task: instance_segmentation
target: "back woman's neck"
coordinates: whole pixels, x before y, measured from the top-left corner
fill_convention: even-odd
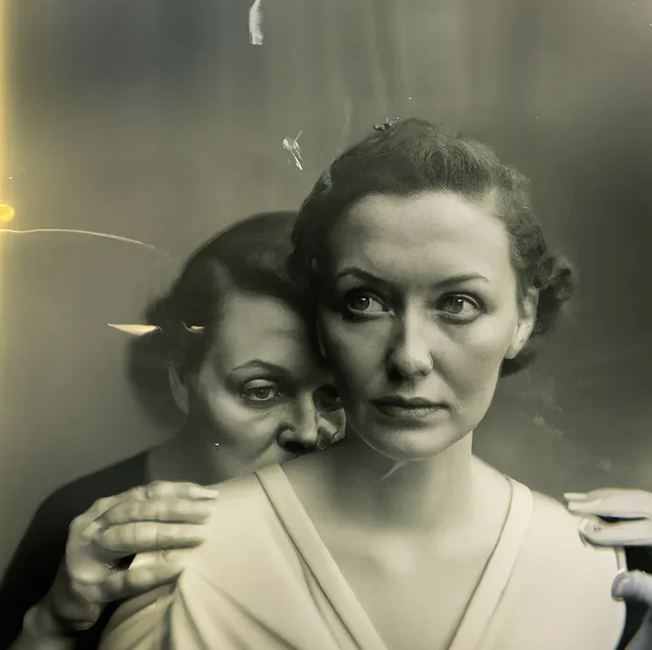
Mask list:
[[[205,444],[201,439],[185,428],[160,445],[149,451],[147,462],[151,481],[161,480],[162,481],[191,482],[203,485],[211,485],[230,478],[222,474],[212,461],[212,454],[206,453]]]

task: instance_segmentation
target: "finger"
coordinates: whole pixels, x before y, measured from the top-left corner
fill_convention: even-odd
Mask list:
[[[647,546],[652,545],[652,522],[648,520],[624,521],[613,523],[608,523],[595,519],[584,519],[580,525],[580,535],[591,544],[598,546]]]
[[[624,572],[617,574],[612,583],[612,598],[643,603],[652,606],[652,576],[640,571],[634,571],[630,572]]]
[[[218,491],[210,488],[201,486],[193,483],[183,482],[156,481],[147,485],[134,488],[129,491],[129,499],[140,500],[152,500],[164,498],[177,498],[195,500],[214,499],[218,496]]]
[[[107,602],[118,600],[135,596],[172,582],[179,576],[183,569],[180,562],[168,562],[162,556],[159,561],[148,563],[139,567],[113,573],[108,576],[103,586],[104,597]]]
[[[652,517],[652,493],[638,490],[596,490],[585,498],[575,499],[566,495],[568,502],[568,507],[572,512],[622,518],[639,518]]]
[[[210,517],[212,510],[212,501],[192,501],[176,499],[161,499],[157,500],[133,501],[122,502],[115,505],[98,518],[97,521],[104,529],[112,526],[135,522],[145,522],[192,523],[199,524],[204,522]]]
[[[171,550],[156,551],[141,553],[137,554],[134,558],[130,568],[133,569],[163,561],[180,567],[188,556],[190,549],[173,549]]]
[[[108,557],[121,557],[141,552],[172,549],[192,548],[206,541],[207,526],[188,524],[174,524],[151,522],[140,522],[113,526],[99,534],[98,544],[104,551]]]
[[[602,488],[586,492],[576,493],[567,492],[563,495],[566,500],[579,501],[586,501],[599,499],[606,495],[610,494],[614,492],[622,491],[621,489],[615,488]]]
[[[99,499],[85,512],[73,519],[69,527],[70,531],[76,534],[84,535],[85,529],[100,516],[114,505],[120,501],[122,495],[108,497]]]

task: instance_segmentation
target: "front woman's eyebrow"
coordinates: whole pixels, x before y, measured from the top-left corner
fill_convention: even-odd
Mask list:
[[[435,283],[435,286],[440,287],[463,284],[463,283],[478,280],[489,283],[489,279],[483,275],[474,273],[470,273],[466,274],[462,274],[451,276],[440,281]]]
[[[337,274],[336,278],[341,279],[347,277],[353,277],[357,279],[378,284],[382,284],[388,286],[392,286],[392,283],[375,275],[357,267],[346,267]],[[471,281],[478,280],[489,283],[489,279],[483,275],[478,273],[465,273],[451,276],[432,283],[434,288],[439,288],[461,284]]]
[[[342,279],[348,277],[352,277],[356,279],[388,286],[392,286],[392,283],[364,270],[357,267],[347,267],[336,274],[336,279]]]

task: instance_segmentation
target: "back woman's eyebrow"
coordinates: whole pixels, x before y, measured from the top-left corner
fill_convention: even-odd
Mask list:
[[[276,364],[260,359],[253,359],[233,368],[234,373],[236,371],[252,369],[258,369],[283,374],[288,374],[287,369]]]

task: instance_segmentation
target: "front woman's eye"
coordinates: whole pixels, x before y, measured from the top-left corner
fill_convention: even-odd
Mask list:
[[[274,399],[280,395],[280,391],[276,385],[272,382],[252,381],[245,385],[241,391],[243,396],[252,401],[263,402],[269,401]]]
[[[445,316],[457,321],[469,321],[473,320],[481,313],[482,309],[478,301],[466,295],[460,294],[450,294],[440,299],[437,306],[438,311],[442,312]]]
[[[366,292],[352,292],[345,297],[344,304],[345,310],[350,314],[356,316],[368,316],[377,315],[388,311],[387,307],[375,296]]]

